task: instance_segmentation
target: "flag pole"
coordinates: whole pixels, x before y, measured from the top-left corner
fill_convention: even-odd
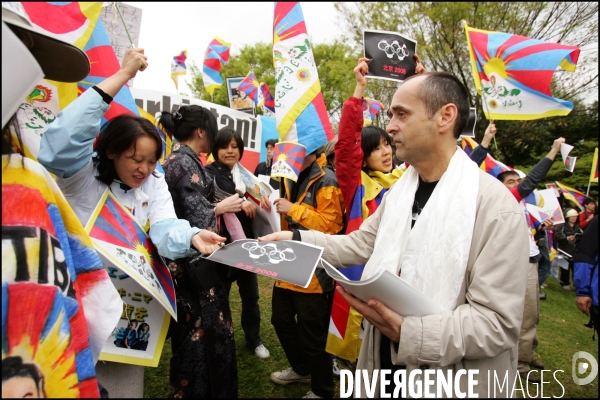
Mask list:
[[[481,92],[482,96],[482,102],[486,112],[487,110],[488,118],[489,116],[488,120],[492,120],[491,118],[491,114],[488,107],[487,106],[487,102],[485,98],[485,91],[482,90]],[[493,139],[495,148],[498,150],[498,148],[495,136],[494,134]]]
[[[589,180],[587,189],[586,193],[586,197],[587,195],[589,198],[589,193],[591,184],[591,180],[590,182]]]
[[[117,2],[113,2],[114,5],[117,11],[124,26],[126,32],[131,44],[131,48],[133,48],[135,47],[126,23],[125,24],[124,18],[118,5]]]

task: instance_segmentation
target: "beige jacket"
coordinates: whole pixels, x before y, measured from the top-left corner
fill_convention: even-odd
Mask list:
[[[509,397],[517,372],[517,344],[523,313],[523,307],[528,268],[528,246],[527,227],[521,210],[511,193],[496,179],[481,170],[475,226],[465,278],[455,309],[441,314],[424,317],[406,317],[401,327],[399,350],[397,356],[392,346],[392,357],[396,356],[395,365],[406,365],[408,375],[413,369],[425,366],[444,370],[479,369],[479,374],[474,377],[479,382],[473,391],[481,397],[494,397],[494,370],[497,376],[496,397]],[[366,263],[372,252],[381,216],[387,206],[397,207],[410,205],[387,205],[385,196],[376,212],[361,225],[360,229],[348,235],[327,235],[313,231],[301,231],[302,241],[325,247],[323,257],[337,268]],[[365,334],[356,369],[377,370],[380,365],[379,354],[380,332],[366,321]],[[467,378],[463,374],[459,389],[467,394]],[[360,395],[365,396],[365,387],[362,381]],[[500,391],[508,371],[508,381]],[[376,396],[379,396],[379,382],[377,382]],[[490,381],[488,394],[488,371]]]

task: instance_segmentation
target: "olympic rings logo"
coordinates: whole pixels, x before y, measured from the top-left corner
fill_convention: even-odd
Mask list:
[[[278,264],[283,261],[294,261],[297,257],[294,253],[293,249],[287,248],[283,250],[279,250],[276,244],[272,243],[261,245],[257,242],[245,242],[241,247],[249,252],[249,257],[253,259],[258,259],[266,255],[270,263],[274,264]]]
[[[406,43],[401,46],[397,40],[395,40],[389,45],[386,40],[381,40],[378,44],[378,48],[386,53],[386,56],[391,59],[396,55],[401,62],[404,58],[410,56],[406,48]]]

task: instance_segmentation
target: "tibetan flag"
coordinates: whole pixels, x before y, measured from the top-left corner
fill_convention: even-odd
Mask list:
[[[364,122],[363,126],[367,126],[372,124],[377,113],[383,109],[383,104],[377,100],[369,98],[364,98],[362,103]]]
[[[247,96],[247,97],[251,99],[255,105],[258,103],[259,97],[259,83],[254,73],[253,72],[249,72],[244,79],[240,82],[238,87],[238,91],[244,92]]]
[[[292,142],[279,142],[274,146],[273,162],[271,170],[271,178],[278,180],[281,178],[288,178],[296,182],[307,150],[303,145]]]
[[[579,191],[556,181],[556,184],[562,194],[563,194],[564,198],[572,202],[574,206],[577,206],[583,212],[583,203],[586,198],[590,198],[586,196],[586,195]]]
[[[275,99],[277,129],[280,136],[280,141],[300,143],[306,147],[306,153],[310,154],[321,146],[333,139],[334,136],[322,94],[311,44],[309,40],[300,3],[296,2],[275,2],[273,29],[273,57],[275,69],[276,88]]]
[[[590,174],[590,178],[589,183],[593,182],[598,183],[598,148],[596,148],[594,153],[591,170]]]
[[[215,89],[220,88],[223,83],[223,79],[221,76],[221,63],[226,64],[229,59],[229,54],[231,43],[228,43],[216,36],[210,43],[205,53],[203,65],[202,77],[205,89],[212,95]]]
[[[480,168],[484,171],[495,177],[497,177],[501,173],[506,171],[510,171],[515,170],[492,157],[488,153],[482,164],[481,162]],[[479,144],[470,138],[462,136],[461,146],[465,153],[470,156],[472,152]]]
[[[97,23],[90,39],[83,49],[90,60],[91,68],[90,75],[78,83],[80,93],[98,84],[119,71],[120,65],[105,29],[103,23]],[[128,86],[124,85],[116,95],[102,119],[102,124],[121,114],[130,114],[139,116],[138,109]]]
[[[177,310],[174,286],[170,271],[144,229],[130,212],[107,189],[99,202],[86,227],[97,251],[109,261],[119,267],[152,295],[173,318],[177,318]]]
[[[187,70],[186,64],[187,54],[187,50],[183,50],[178,56],[174,56],[171,62],[171,77],[175,84],[177,91],[178,89],[178,77],[186,74]]]
[[[264,115],[270,117],[275,117],[275,107],[274,100],[270,91],[267,84],[263,82],[260,85],[260,100],[258,105],[262,110]]]
[[[483,95],[483,100],[486,104],[483,109],[488,119],[507,120],[530,120],[553,116],[567,116],[573,108],[573,103],[552,97],[550,86],[555,70],[559,66],[568,71],[574,72],[581,49],[574,46],[548,42],[512,34],[482,30],[468,27],[465,22],[464,27],[466,32],[475,84],[479,94]]]
[[[52,177],[41,165],[27,158],[5,156],[3,160],[2,181],[2,231],[3,235],[2,274],[2,352],[3,366],[20,356],[23,363],[34,363],[44,375],[46,396],[59,398],[78,397],[82,398],[99,397],[94,365],[98,358],[102,347],[110,335],[121,314],[123,303],[89,237]]]

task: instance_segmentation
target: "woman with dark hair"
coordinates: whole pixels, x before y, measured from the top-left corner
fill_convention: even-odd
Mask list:
[[[192,268],[189,258],[169,262],[169,268],[174,278],[178,304],[178,322],[170,324],[172,353],[170,377],[171,393],[177,397],[238,397],[237,363],[232,321],[227,292],[222,281],[215,284],[211,279],[202,287],[196,286],[188,277]],[[183,106],[173,113],[163,112],[158,121],[164,129],[180,143],[164,163],[165,177],[178,217],[187,220],[193,226],[205,228],[217,233],[217,218],[223,214],[241,212],[243,200],[237,193],[215,204],[214,178],[203,166],[199,157],[200,153],[210,153],[217,133],[217,124],[214,115],[206,108],[197,105]]]
[[[95,156],[93,144],[99,134],[101,118],[108,109],[112,100],[128,80],[147,67],[147,61],[142,49],[127,49],[119,71],[85,92],[59,114],[49,126],[42,138],[38,160],[48,170],[56,175],[56,182],[84,227],[106,190],[110,190],[116,199],[131,212],[139,224],[145,229],[160,255],[172,259],[196,255],[197,251],[208,254],[217,249],[225,239],[206,229],[207,225],[191,227],[187,220],[178,219],[164,176],[155,170],[161,151],[161,141],[155,127],[144,119],[136,116],[120,116],[105,124],[96,143]],[[117,363],[97,363],[98,378],[114,397],[143,396],[143,367]]]
[[[357,84],[353,95],[344,103],[335,147],[336,175],[343,194],[347,222],[346,235],[358,229],[363,222],[376,211],[384,195],[402,175],[403,171],[394,167],[391,137],[382,128],[371,125],[364,127],[363,106],[363,95],[368,83],[366,75],[368,71],[367,58],[360,58],[353,71]],[[346,340],[340,341],[334,335],[329,335],[326,350],[336,356],[351,362],[356,361],[360,348],[359,336],[362,317],[354,309],[350,309]],[[365,265],[357,265],[344,269],[344,273],[349,279],[359,280]],[[335,307],[346,302],[335,290],[333,302]],[[424,72],[420,59],[415,55],[417,63],[416,73]],[[334,374],[339,375],[339,369],[334,359]]]
[[[228,194],[237,194],[242,197],[246,190],[239,171],[239,162],[243,155],[244,149],[244,143],[242,138],[237,132],[230,128],[223,128],[218,132],[216,140],[212,147],[212,155],[216,160],[205,168],[214,176],[217,187]],[[260,335],[260,316],[258,283],[257,274],[235,268],[223,266],[228,272],[229,277],[224,284],[229,295],[233,281],[237,282],[242,304],[241,322],[245,335],[245,344],[248,350],[254,352],[260,359],[267,359],[270,355],[268,349],[263,345]],[[237,218],[242,228],[246,238],[255,238],[252,228],[252,219],[256,214],[256,205],[251,201],[244,199],[241,212],[237,212],[233,218]],[[219,223],[220,229],[218,234],[227,238],[226,244],[242,238],[230,233],[231,219],[224,219],[225,215],[221,215]]]

